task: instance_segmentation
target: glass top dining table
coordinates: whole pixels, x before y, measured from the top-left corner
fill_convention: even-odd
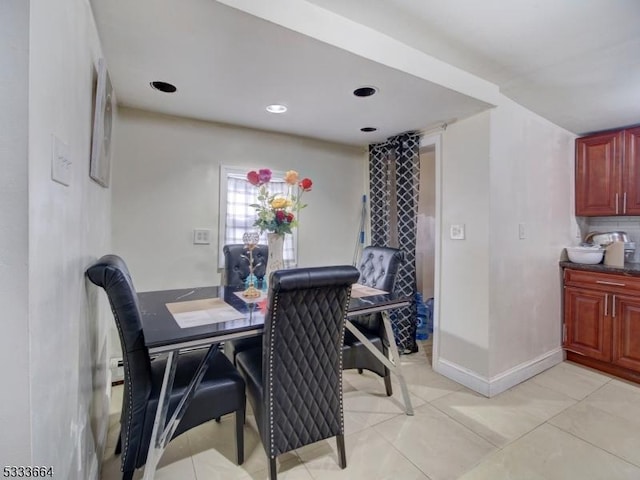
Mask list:
[[[199,287],[195,288],[141,292],[138,296],[145,342],[150,354],[172,351],[210,345],[213,339],[216,343],[228,340],[261,334],[264,322],[264,314],[257,303],[248,303],[238,295],[241,289],[229,287]],[[245,316],[242,318],[187,328],[180,327],[166,305],[172,303],[206,299],[219,298]],[[391,293],[356,298],[352,297],[348,309],[347,318],[368,313],[384,311],[409,305],[410,299]]]
[[[258,302],[248,303],[241,295],[241,289],[229,287],[199,287],[183,289],[138,292],[138,300],[145,343],[150,355],[167,357],[161,392],[156,412],[143,480],[153,479],[158,461],[197,388],[206,368],[205,364],[218,348],[219,344],[229,340],[261,335],[263,331],[265,316]],[[349,319],[362,314],[380,312],[388,339],[394,338],[389,315],[389,310],[410,305],[412,299],[391,293],[351,297],[347,313],[346,328],[382,363],[398,378],[407,415],[414,415],[408,389],[401,370],[399,353],[394,341],[389,342],[390,358],[384,355],[353,324]],[[220,299],[224,301],[225,307],[231,306],[235,309],[234,319],[183,328],[179,324],[168,306],[190,301]],[[183,399],[170,420],[166,418],[169,394],[172,389],[177,360],[181,351],[188,349],[209,347],[209,351],[190,384],[183,394]]]

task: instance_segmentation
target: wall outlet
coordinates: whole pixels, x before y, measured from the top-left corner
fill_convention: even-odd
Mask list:
[[[72,169],[72,162],[70,161],[69,146],[61,141],[57,136],[53,135],[52,142],[51,175],[53,180],[63,185],[68,186],[70,185]]]
[[[465,238],[465,225],[463,224],[454,224],[450,226],[450,238],[454,240],[464,240]]]
[[[520,240],[522,240],[526,239],[526,235],[525,224],[523,223],[519,223],[518,226],[518,235]]]
[[[195,244],[211,244],[211,229],[194,229],[193,242]]]

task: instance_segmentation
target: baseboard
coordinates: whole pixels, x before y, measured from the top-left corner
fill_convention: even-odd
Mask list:
[[[564,358],[563,349],[559,347],[530,361],[521,364],[491,378],[490,383],[490,397],[498,394],[562,362]]]
[[[479,374],[454,363],[440,358],[433,365],[433,370],[487,397],[493,397],[563,361],[563,350],[559,347],[534,359],[516,366],[491,378],[486,377]]]
[[[434,360],[432,367],[434,371],[481,394],[485,396],[489,396],[489,383],[487,378],[482,376],[471,370],[467,369],[447,360],[440,358],[438,360]]]

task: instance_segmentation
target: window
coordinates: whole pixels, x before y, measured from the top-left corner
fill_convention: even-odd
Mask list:
[[[227,244],[238,244],[243,243],[243,234],[248,231],[255,231],[257,227],[253,226],[256,216],[255,209],[249,205],[256,203],[257,188],[247,181],[246,174],[251,169],[242,169],[222,166],[220,178],[219,247],[219,264],[221,268],[224,264],[223,246]],[[283,251],[283,258],[286,267],[291,267],[297,265],[297,234],[294,229],[293,235],[285,235],[285,239]],[[286,184],[284,180],[284,172],[273,171],[272,179],[269,185],[269,192],[286,194]],[[260,244],[267,244],[267,236],[265,231],[260,238]]]

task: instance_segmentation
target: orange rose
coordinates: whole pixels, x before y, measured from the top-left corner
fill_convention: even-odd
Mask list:
[[[290,185],[294,185],[298,182],[299,176],[298,172],[293,170],[290,170],[285,173],[285,175],[284,179],[286,183]]]

